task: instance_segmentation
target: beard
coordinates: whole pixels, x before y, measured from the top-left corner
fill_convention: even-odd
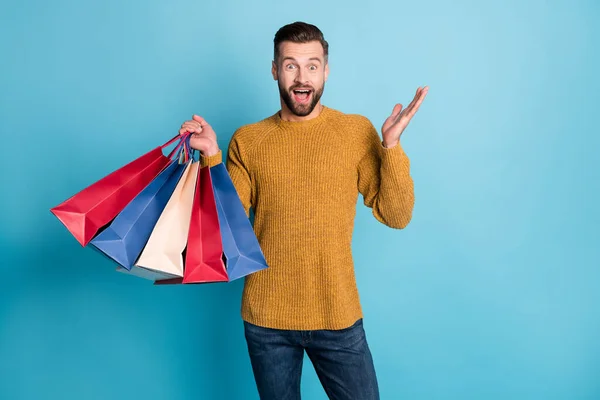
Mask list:
[[[280,95],[288,109],[295,115],[301,117],[309,115],[314,109],[318,103],[324,91],[324,84],[317,90],[309,86],[301,85],[294,85],[286,90],[278,80],[278,84]],[[292,94],[290,94],[293,90],[301,88],[311,90],[310,96],[312,96],[310,103],[302,104],[295,101]]]

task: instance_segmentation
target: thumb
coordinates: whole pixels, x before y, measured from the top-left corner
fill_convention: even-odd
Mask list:
[[[201,127],[202,126],[208,125],[206,121],[201,117],[197,115],[194,114],[192,119],[200,123]]]
[[[401,111],[403,106],[401,105],[403,104],[396,104],[393,109],[392,112],[391,118],[396,118]]]

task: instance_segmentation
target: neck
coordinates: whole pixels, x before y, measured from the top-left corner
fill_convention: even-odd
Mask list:
[[[315,118],[319,116],[323,108],[320,100],[310,114],[303,116],[298,116],[292,113],[283,100],[281,100],[281,107],[280,116],[281,120],[285,121],[298,122],[307,121]]]

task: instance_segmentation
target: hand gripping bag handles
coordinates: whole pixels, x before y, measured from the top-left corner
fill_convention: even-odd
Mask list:
[[[96,248],[128,270],[132,268],[147,242],[155,225],[182,176],[191,161],[188,160],[189,152],[189,147],[187,143],[190,137],[182,137],[178,145],[169,156],[169,159],[177,153],[177,158],[173,160],[132,200],[126,206],[105,229],[100,232],[90,243]],[[180,162],[183,157],[187,162]],[[177,152],[181,146],[181,153]]]
[[[240,278],[268,267],[263,253],[237,192],[224,164],[220,163],[210,168],[218,214],[224,253],[226,259],[227,271],[230,281]]]
[[[86,246],[99,230],[107,224],[137,195],[158,175],[169,162],[169,158],[163,155],[163,149],[178,139],[178,135],[163,145],[156,148],[118,169],[84,189],[50,210],[66,227],[82,246]]]

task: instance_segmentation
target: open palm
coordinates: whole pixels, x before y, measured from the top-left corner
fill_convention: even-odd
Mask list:
[[[419,87],[412,101],[404,110],[402,104],[396,104],[393,109],[392,113],[385,121],[382,127],[382,133],[384,144],[388,147],[395,145],[399,140],[401,135],[419,108],[428,91],[429,86],[422,87],[424,88]]]

